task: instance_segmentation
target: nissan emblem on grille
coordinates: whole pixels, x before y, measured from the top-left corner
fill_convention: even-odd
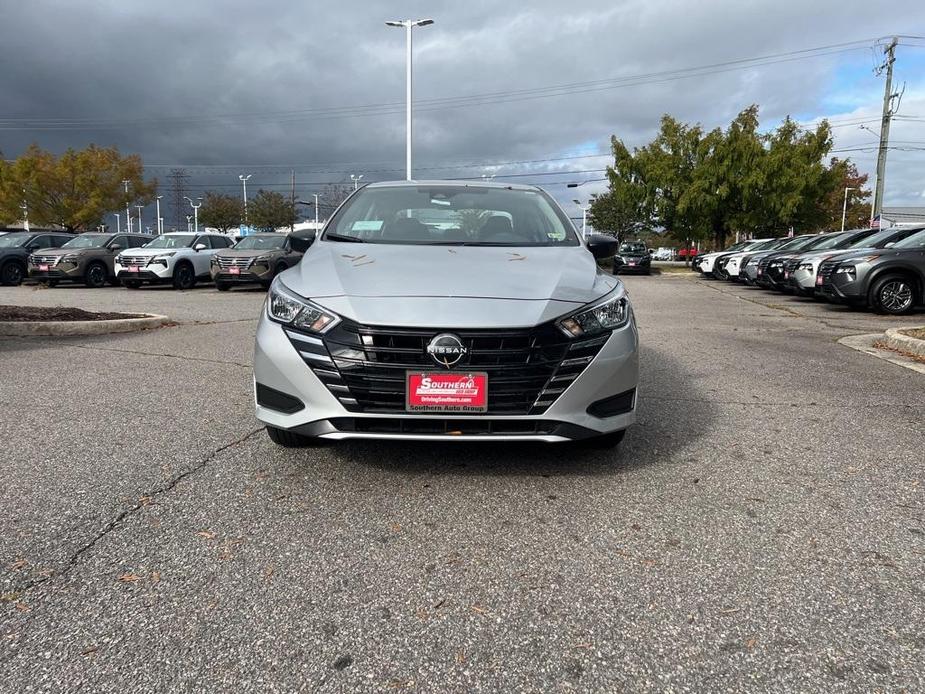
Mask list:
[[[428,354],[439,364],[448,369],[458,364],[467,353],[467,349],[458,336],[450,333],[444,333],[436,336],[430,340],[425,349]]]

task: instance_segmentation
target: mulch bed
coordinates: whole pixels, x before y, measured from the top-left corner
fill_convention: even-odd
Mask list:
[[[925,340],[925,328],[919,328],[917,329],[900,330],[901,333],[907,336],[923,340]]]
[[[4,305],[0,305],[0,321],[27,322],[54,321],[96,321],[145,317],[139,314],[133,314],[106,312],[89,312],[78,308],[62,307],[28,307]]]

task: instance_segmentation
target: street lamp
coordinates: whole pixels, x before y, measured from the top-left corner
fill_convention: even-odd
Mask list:
[[[138,211],[138,233],[143,233],[142,215],[143,205],[137,205],[135,206]]]
[[[590,203],[585,205],[578,199],[574,199],[573,201],[582,211],[582,234],[583,238],[586,238],[586,232],[587,212],[590,208]]]
[[[413,91],[412,80],[412,31],[414,27],[423,27],[434,23],[432,19],[386,21],[386,25],[392,27],[402,27],[406,29],[406,176],[407,180],[412,180],[412,95]]]
[[[188,232],[192,232],[192,215],[186,215],[187,223],[187,230]]]
[[[241,180],[243,188],[244,217],[245,227],[248,223],[247,210],[247,195],[246,186],[247,180],[251,177],[251,173],[247,175],[239,175],[239,180]]]
[[[159,235],[163,233],[161,216],[160,213],[160,201],[163,197],[163,195],[157,195],[156,198],[156,224],[157,232]]]
[[[874,217],[874,213],[876,202],[876,190],[877,188],[875,179],[874,191],[871,196],[871,206],[870,219],[871,225]],[[876,137],[879,142],[880,139],[880,133],[875,131],[871,128],[864,124],[860,124],[858,128],[867,131]]]
[[[118,213],[114,213],[114,215],[112,215],[116,218],[117,224],[117,233],[120,233],[121,229],[120,222],[120,216]]]
[[[843,211],[841,227],[841,231],[844,232],[845,228],[847,203],[848,193],[850,190],[854,190],[857,188],[850,187],[846,187],[844,193]]]
[[[197,197],[196,201],[199,201],[199,204],[195,204],[191,198],[184,196],[184,200],[185,199],[189,202],[194,212],[194,233],[198,233],[198,209],[202,206],[201,197]],[[188,219],[189,222],[189,216]]]
[[[354,184],[354,188],[355,192],[358,188],[358,185],[359,181],[363,178],[363,174],[357,175],[359,176],[352,174],[350,176],[351,180]],[[409,179],[410,181],[410,176]]]
[[[319,221],[319,194],[312,194],[315,199],[314,202],[299,200],[298,199],[297,203],[303,205],[310,206],[314,205],[315,211],[315,224],[317,228]]]
[[[20,207],[23,211],[23,225],[24,231],[29,232],[30,228],[28,218],[28,205],[24,199]]]
[[[122,183],[123,183],[126,196],[126,208],[127,230],[128,234],[132,232],[132,219],[130,213],[129,185],[130,181],[128,180],[123,180]]]

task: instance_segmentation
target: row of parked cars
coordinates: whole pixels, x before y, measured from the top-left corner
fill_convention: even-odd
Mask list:
[[[925,226],[884,229],[862,229],[797,236],[790,238],[767,238],[740,242],[722,251],[698,256],[692,266],[703,274],[720,280],[737,281],[770,289],[834,302],[866,307],[877,312],[897,315],[909,313],[925,304]]]
[[[61,282],[74,282],[97,288],[112,285],[136,289],[145,284],[169,284],[178,289],[189,289],[201,281],[213,281],[218,290],[226,291],[236,284],[256,283],[268,287],[276,275],[299,262],[303,254],[294,249],[289,235],[278,233],[253,234],[239,239],[213,232],[193,233],[176,232],[156,236],[127,233],[94,233],[72,234],[45,231],[9,233],[0,236],[0,283],[7,286],[19,285],[27,276],[53,288]]]

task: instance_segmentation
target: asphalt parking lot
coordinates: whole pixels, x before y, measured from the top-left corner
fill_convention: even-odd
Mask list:
[[[168,313],[178,325],[144,333],[83,338],[0,338],[0,430],[4,447],[0,467],[0,692],[315,691],[526,692],[553,691],[920,691],[925,688],[925,457],[925,376],[840,345],[835,340],[925,318],[886,318],[714,282],[667,275],[625,278],[636,308],[642,341],[639,421],[616,452],[554,447],[347,443],[304,451],[274,447],[252,417],[249,363],[260,291],[1,288],[0,303]]]

